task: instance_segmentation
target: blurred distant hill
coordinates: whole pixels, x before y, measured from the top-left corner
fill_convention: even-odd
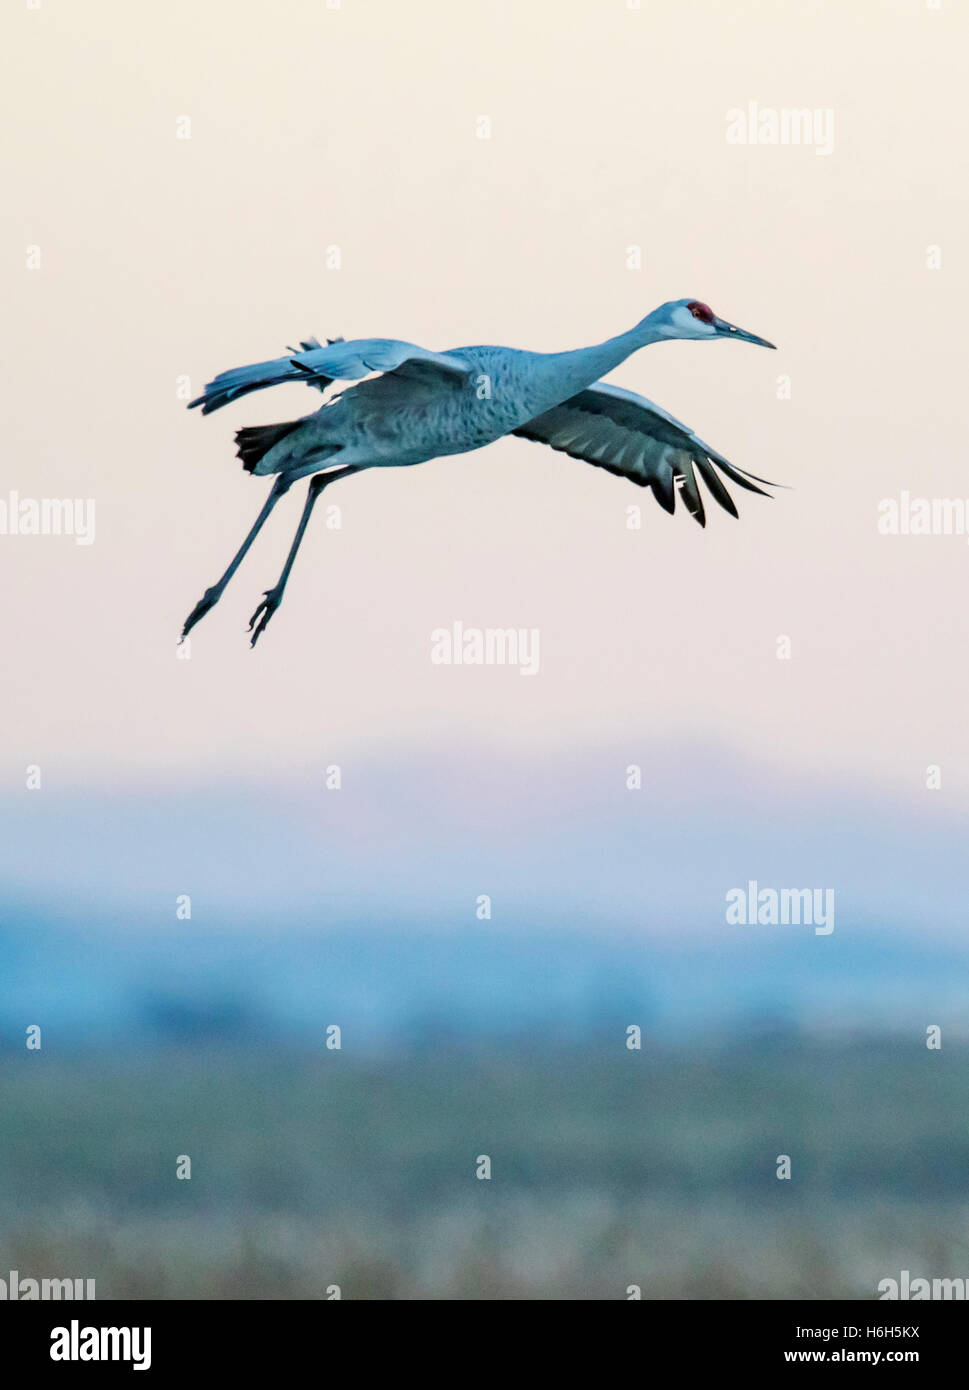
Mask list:
[[[324,760],[265,785],[68,786],[49,768],[41,792],[8,789],[0,798],[0,1035],[20,1045],[25,1025],[38,1022],[70,1040],[289,1037],[311,1039],[337,1021],[364,1051],[413,1035],[541,1033],[549,1039],[587,1036],[637,1023],[658,1033],[769,1030],[777,1026],[848,1031],[969,1027],[963,875],[966,812],[914,778],[908,791],[852,785],[832,774],[796,778],[718,747],[652,742],[639,748],[589,747],[571,755],[400,751],[344,761],[339,791],[327,790]],[[724,894],[750,880],[774,887],[823,887],[835,894],[835,932],[817,937],[810,926],[729,926]],[[191,921],[175,917],[180,894],[192,897]],[[626,768],[641,767],[642,790],[628,791]],[[475,916],[480,893],[491,898],[491,920]]]
[[[208,1038],[234,1042],[278,1038],[311,1041],[336,1022],[353,1052],[377,1052],[397,1041],[485,1035],[559,1042],[621,1033],[631,1023],[656,1036],[727,1032],[749,1038],[780,1029],[808,1029],[853,1034],[889,1030],[921,1034],[933,1022],[957,1037],[969,1031],[965,1000],[969,953],[948,945],[922,950],[909,940],[847,927],[824,939],[798,928],[755,928],[717,944],[636,939],[569,926],[512,932],[485,922],[446,932],[404,920],[392,926],[366,924],[314,930],[304,923],[199,928],[192,921],[140,930],[117,923],[59,924],[22,906],[8,917],[0,937],[0,1039],[22,1048],[25,1026],[40,1023],[50,1043],[165,1042]]]

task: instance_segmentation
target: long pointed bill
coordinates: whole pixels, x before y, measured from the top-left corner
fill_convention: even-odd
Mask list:
[[[776,350],[774,344],[765,339],[733,325],[715,316],[713,323],[718,335],[729,337]]]

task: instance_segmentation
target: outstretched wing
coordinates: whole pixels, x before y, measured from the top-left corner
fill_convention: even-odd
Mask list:
[[[392,339],[330,340],[324,348],[313,338],[300,344],[300,351],[278,359],[229,370],[218,375],[206,387],[203,395],[190,402],[189,408],[201,405],[203,414],[209,413],[248,393],[278,384],[299,381],[323,391],[333,380],[355,380],[374,372],[407,371],[410,364],[441,373],[448,378],[463,378],[471,371],[470,364],[458,356],[433,352],[410,343]]]
[[[651,489],[663,509],[673,514],[678,490],[686,507],[701,526],[705,525],[705,511],[697,480],[697,473],[718,503],[736,518],[738,512],[717,470],[738,485],[750,491],[769,497],[757,483],[777,486],[738,469],[698,438],[688,427],[645,398],[627,390],[600,382],[561,403],[513,431],[515,435],[537,441]]]

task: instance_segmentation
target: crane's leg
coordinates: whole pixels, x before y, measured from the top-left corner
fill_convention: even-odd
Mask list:
[[[224,574],[215,585],[207,589],[186,620],[183,629],[180,641],[184,639],[192,629],[219,600],[223,592],[276,504],[292,485],[292,479],[279,474],[264,505],[251,529]]]
[[[288,579],[316,501],[322,491],[332,482],[358,471],[356,467],[350,465],[325,473],[318,473],[311,478],[301,518],[285,564],[277,584],[265,593],[250,621],[248,630],[252,633],[251,644],[253,648],[273,615],[281,604]]]

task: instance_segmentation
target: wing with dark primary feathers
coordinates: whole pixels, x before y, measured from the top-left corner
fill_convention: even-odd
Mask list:
[[[512,431],[515,435],[542,443],[646,487],[650,487],[661,507],[673,514],[678,491],[689,513],[704,527],[705,510],[697,479],[697,473],[720,506],[736,517],[737,509],[719,474],[745,489],[769,497],[758,484],[778,486],[735,467],[704,443],[691,430],[649,400],[630,391],[599,382]]]

